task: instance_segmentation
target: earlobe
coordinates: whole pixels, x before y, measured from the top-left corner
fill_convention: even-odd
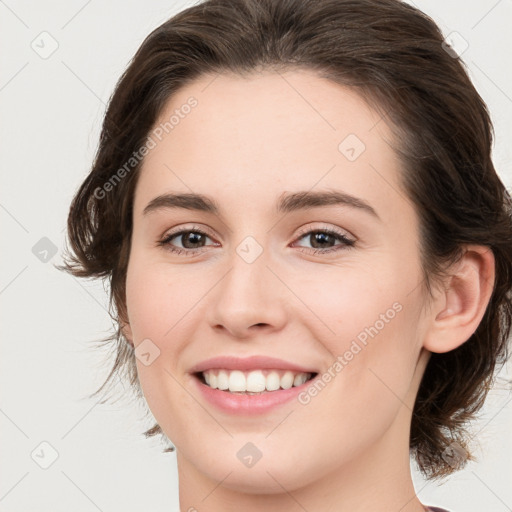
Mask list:
[[[460,260],[455,264],[450,276],[445,283],[445,289],[437,296],[431,309],[430,325],[427,331],[424,341],[424,347],[432,352],[441,353],[453,350],[468,340],[477,329],[484,315],[494,287],[495,267],[494,255],[489,247],[483,246],[467,246],[466,251]]]

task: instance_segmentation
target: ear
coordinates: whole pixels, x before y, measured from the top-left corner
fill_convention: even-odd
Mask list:
[[[438,292],[429,311],[429,326],[426,333],[423,345],[429,351],[439,353],[451,351],[466,342],[477,329],[484,315],[494,287],[495,271],[495,261],[491,248],[484,246],[471,246],[464,247],[466,251],[460,260],[450,270],[450,275],[444,283],[444,289]]]

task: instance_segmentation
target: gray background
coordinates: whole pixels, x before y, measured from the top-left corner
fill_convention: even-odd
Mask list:
[[[61,262],[65,222],[72,195],[90,168],[106,103],[120,74],[148,32],[192,2],[130,0],[48,2],[0,0],[0,47],[3,51],[0,72],[0,138],[2,142],[0,212],[3,236],[0,271],[1,336],[0,397],[1,458],[0,511],[145,511],[178,511],[177,474],[174,454],[163,455],[158,440],[146,440],[139,434],[153,424],[150,418],[144,418],[144,410],[126,399],[106,406],[86,397],[103,381],[110,366],[107,353],[94,350],[92,342],[106,335],[112,325],[106,310],[108,299],[101,282],[83,282],[56,271],[52,265]],[[512,80],[510,59],[512,44],[512,0],[495,0],[427,2],[418,0],[415,4],[436,20],[446,35],[456,31],[455,47],[465,40],[469,45],[462,55],[475,84],[491,110],[496,130],[494,157],[500,175],[510,190],[512,181]],[[456,512],[512,511],[512,395],[498,388],[492,390],[482,417],[472,429],[479,442],[478,461],[442,484],[426,483],[414,472],[416,489],[423,503],[442,505]],[[505,372],[497,383],[503,387]],[[120,395],[129,396],[120,386]]]

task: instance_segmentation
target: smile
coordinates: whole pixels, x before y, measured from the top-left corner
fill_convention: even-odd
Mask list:
[[[244,358],[226,356],[212,359],[201,363],[192,368],[190,372],[201,396],[208,402],[224,412],[240,415],[247,415],[262,414],[296,398],[301,391],[319,374],[311,368],[269,357],[255,356]]]
[[[205,371],[200,374],[205,384],[211,388],[232,393],[260,394],[267,392],[273,392],[281,389],[284,390],[300,386],[312,378],[313,374],[301,372],[293,372],[289,370],[275,370],[261,369],[245,372],[238,370],[231,370],[223,369],[221,370],[211,370]]]

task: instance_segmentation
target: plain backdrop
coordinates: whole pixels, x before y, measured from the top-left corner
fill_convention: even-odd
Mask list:
[[[105,106],[122,71],[149,31],[192,2],[174,1],[111,0],[31,1],[0,0],[0,121],[1,161],[0,215],[2,230],[0,277],[1,330],[0,387],[1,468],[0,489],[0,511],[18,512],[179,511],[175,454],[162,454],[159,440],[145,440],[141,433],[154,423],[139,406],[127,400],[102,405],[87,397],[104,379],[111,364],[104,353],[93,350],[93,341],[104,337],[113,326],[107,313],[108,297],[101,282],[82,282],[52,267],[61,262],[65,223],[71,198],[91,166]],[[496,130],[494,157],[499,174],[509,190],[512,182],[512,82],[511,65],[512,33],[512,0],[442,1],[417,0],[416,5],[433,17],[463,56],[475,85],[489,106]],[[427,483],[414,471],[415,487],[423,503],[445,506],[454,512],[501,512],[512,511],[512,394],[506,391],[503,374],[472,431],[479,444],[476,453],[478,461],[442,483]],[[120,387],[121,396],[130,396]]]

